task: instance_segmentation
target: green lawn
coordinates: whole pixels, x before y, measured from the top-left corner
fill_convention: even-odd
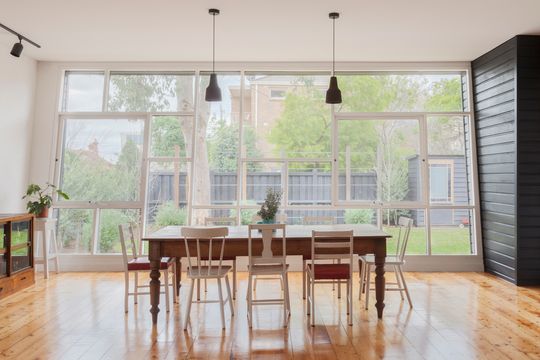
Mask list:
[[[444,255],[449,254],[453,255],[455,254],[466,255],[471,254],[469,232],[469,228],[450,227],[438,227],[434,226],[431,231],[432,243],[432,254]],[[426,228],[416,227],[411,229],[407,250],[407,254],[426,254]],[[396,250],[396,240],[399,230],[395,227],[389,227],[385,226],[383,229],[394,237],[387,242],[387,253],[394,254]]]

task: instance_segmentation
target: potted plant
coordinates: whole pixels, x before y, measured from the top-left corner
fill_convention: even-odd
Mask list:
[[[40,218],[44,218],[48,217],[48,211],[52,204],[53,196],[55,193],[59,196],[65,199],[69,199],[68,195],[54,185],[47,182],[43,188],[36,184],[30,184],[27,189],[26,194],[22,199],[29,199],[26,206],[29,213],[33,214]]]
[[[264,202],[261,207],[261,209],[256,213],[262,218],[262,223],[266,224],[270,224],[275,223],[275,216],[278,212],[281,200],[282,194],[282,190],[273,190],[272,188],[268,188],[266,193],[266,197]]]

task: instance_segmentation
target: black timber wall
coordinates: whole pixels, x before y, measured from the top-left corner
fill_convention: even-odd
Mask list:
[[[540,283],[540,108],[540,37],[520,35],[511,39],[472,62],[472,78],[475,109],[475,123],[477,147],[485,270],[519,285],[536,284]]]

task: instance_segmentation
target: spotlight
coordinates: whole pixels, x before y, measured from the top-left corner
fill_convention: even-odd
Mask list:
[[[24,48],[23,44],[22,43],[23,40],[38,48],[41,48],[41,46],[23,35],[22,35],[14,30],[1,23],[0,22],[0,27],[18,37],[19,41],[13,45],[12,49],[10,53],[13,56],[19,58]]]
[[[10,53],[13,56],[19,58],[23,50],[24,46],[23,48],[22,40],[23,39],[19,38],[19,42],[14,44]]]

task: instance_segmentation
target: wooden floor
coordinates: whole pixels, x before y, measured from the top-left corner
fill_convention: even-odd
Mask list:
[[[33,359],[164,359],[185,358],[208,359],[228,358],[235,359],[279,359],[284,358],[307,359],[525,359],[540,359],[540,288],[519,288],[489,275],[474,273],[406,273],[415,307],[411,311],[406,302],[402,302],[397,292],[387,294],[384,318],[378,322],[374,306],[368,312],[355,300],[354,325],[350,328],[346,322],[344,298],[338,301],[330,285],[319,286],[317,296],[317,327],[308,327],[301,295],[301,278],[299,273],[291,274],[292,315],[289,329],[282,329],[282,309],[278,306],[255,307],[253,330],[247,327],[245,298],[246,276],[241,274],[235,315],[232,321],[227,310],[227,328],[223,333],[220,327],[218,304],[194,305],[192,311],[192,328],[186,333],[181,328],[187,286],[181,291],[181,305],[175,305],[168,315],[162,307],[157,328],[152,328],[148,296],[143,296],[136,307],[130,300],[130,313],[125,315],[123,309],[123,275],[119,273],[65,273],[40,281],[33,287],[0,302],[0,358]],[[259,295],[279,292],[279,284],[260,282]],[[209,282],[208,298],[214,296],[216,285]],[[355,299],[359,287],[355,283]]]

